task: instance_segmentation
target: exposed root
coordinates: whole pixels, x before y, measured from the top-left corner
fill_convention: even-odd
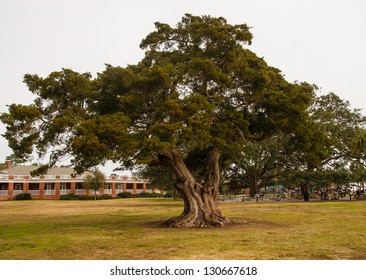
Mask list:
[[[228,224],[232,224],[231,220],[228,219],[224,217],[215,217],[214,219],[206,220],[202,218],[198,217],[193,213],[190,214],[177,216],[170,219],[165,222],[164,221],[164,225],[169,227],[172,228],[204,228],[223,227]]]

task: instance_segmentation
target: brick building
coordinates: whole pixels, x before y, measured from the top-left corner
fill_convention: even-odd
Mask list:
[[[30,193],[34,199],[59,199],[61,195],[71,194],[82,195],[94,195],[94,191],[87,190],[83,188],[83,183],[85,176],[90,175],[89,171],[77,176],[73,175],[74,171],[72,168],[60,167],[55,167],[49,170],[46,175],[36,176],[31,176],[30,172],[38,168],[37,166],[26,166],[20,165],[18,166],[9,166],[5,169],[0,171],[0,200],[9,200],[14,199],[17,194],[26,193]],[[125,176],[110,175],[112,176],[107,177],[104,188],[97,192],[97,195],[108,194],[114,197],[119,193],[124,192],[129,192],[136,194],[143,192],[151,192],[145,181],[134,178],[130,178]]]

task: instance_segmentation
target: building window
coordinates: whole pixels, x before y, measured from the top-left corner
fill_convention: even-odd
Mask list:
[[[16,183],[14,184],[13,195],[17,195],[23,193],[23,184],[21,183]]]
[[[28,192],[33,195],[38,195],[40,194],[39,187],[40,189],[39,184],[40,183],[29,183],[29,190]]]
[[[121,183],[116,183],[116,194],[123,192],[123,184]]]
[[[71,189],[71,184],[69,183],[60,183],[60,194],[63,195],[69,194]]]
[[[44,188],[44,194],[47,195],[54,195],[55,193],[55,188],[53,183],[45,183]]]
[[[107,194],[112,194],[112,184],[110,183],[106,183],[104,187],[104,193]]]
[[[3,183],[1,184],[0,185],[0,197],[1,195],[3,196],[7,196],[8,194],[8,185],[7,183]]]
[[[86,194],[86,190],[84,189],[83,188],[82,183],[78,183],[80,182],[76,183],[75,188],[75,194],[79,195],[83,195]]]
[[[14,190],[17,191],[22,191],[23,189],[23,184],[18,183],[14,185]]]

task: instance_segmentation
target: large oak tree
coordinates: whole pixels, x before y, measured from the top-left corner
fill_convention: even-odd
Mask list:
[[[231,221],[220,212],[217,204],[220,176],[220,164],[224,161],[226,165],[243,156],[243,148],[251,141],[259,141],[270,137],[280,131],[294,136],[307,120],[306,111],[313,95],[314,88],[306,83],[288,83],[278,69],[268,66],[266,62],[247,48],[253,37],[247,25],[230,25],[224,18],[200,17],[186,14],[175,27],[161,23],[155,23],[156,30],[143,39],[140,47],[145,50],[145,56],[139,63],[125,67],[114,67],[110,65],[94,79],[87,73],[82,74],[66,69],[51,73],[47,78],[26,74],[25,81],[30,91],[36,95],[34,103],[28,106],[14,104],[9,106],[9,112],[0,117],[7,126],[5,136],[17,156],[26,157],[36,150],[41,157],[49,153],[49,166],[56,164],[61,157],[71,154],[73,164],[78,172],[111,160],[128,167],[144,164],[165,167],[172,176],[175,188],[184,199],[184,210],[180,216],[171,218],[166,224],[172,227],[200,227],[223,226]],[[205,176],[196,175],[202,173],[188,167],[200,165],[204,159],[206,169]]]

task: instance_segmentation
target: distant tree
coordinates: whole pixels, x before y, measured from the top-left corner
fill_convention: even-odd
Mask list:
[[[7,156],[5,160],[6,162],[10,162],[15,165],[17,165],[25,163],[26,161],[25,159],[21,158],[14,154],[10,154],[12,155]]]
[[[356,135],[351,144],[351,148],[355,156],[356,160],[353,161],[350,167],[350,169],[353,175],[354,182],[358,182],[359,183],[364,187],[366,180],[366,129],[363,129]]]
[[[320,96],[314,99],[314,102],[310,109],[310,113],[313,120],[327,136],[329,142],[328,155],[325,160],[322,161],[321,165],[334,169],[345,169],[354,161],[358,161],[359,157],[359,152],[362,150],[362,133],[366,127],[366,117],[362,114],[360,109],[353,109],[348,101],[342,100],[340,97],[333,93],[328,93],[330,94]],[[361,145],[356,145],[357,141]]]
[[[300,145],[295,142],[295,148],[293,154],[298,161],[299,165],[297,169],[296,176],[302,179],[301,187],[305,201],[310,195],[310,185],[315,181],[331,184],[339,184],[340,181],[351,178],[347,172],[353,163],[359,161],[359,157],[354,152],[352,148],[353,142],[355,138],[366,124],[366,119],[359,109],[352,109],[348,101],[343,100],[333,93],[314,98],[313,104],[309,109],[310,118],[307,127],[298,134],[301,138]],[[346,174],[340,177],[334,174]]]
[[[366,166],[366,162],[365,164],[366,158],[366,129],[363,129],[356,135],[355,136],[351,143],[351,148],[352,150],[360,161],[359,163],[363,164],[365,168]]]
[[[96,201],[97,198],[97,191],[102,190],[100,189],[104,188],[105,182],[105,175],[100,171],[96,169],[94,170],[93,170],[91,175],[87,175],[84,179],[83,183],[83,187],[84,189],[88,189],[94,191],[94,195]]]
[[[176,191],[173,186],[174,185],[174,181],[172,180],[171,176],[167,176],[166,171],[166,169],[160,166],[149,166],[145,165],[143,166],[139,166],[135,172],[133,173],[136,177],[141,178],[145,178],[149,183],[150,188],[153,188],[166,191],[167,192],[171,192],[174,199],[175,197],[176,199]]]
[[[260,141],[248,142],[243,148],[243,155],[231,165],[231,167],[226,171],[228,183],[231,184],[236,181],[241,183],[242,187],[249,187],[251,197],[258,193],[259,189],[267,186],[274,182],[276,178],[280,176],[282,172],[289,164],[288,159],[285,153],[285,147],[287,140],[285,136],[281,135],[276,135],[276,136]]]
[[[27,162],[23,159],[18,157],[14,154],[10,154],[12,155],[6,156],[5,161],[4,163],[0,163],[0,170],[2,170],[8,168],[8,163],[11,163],[11,165],[16,165],[21,164],[25,162]]]
[[[297,175],[304,173],[300,177],[307,179],[301,182],[300,187],[305,201],[309,201],[311,194],[310,187],[311,189],[311,176],[307,176],[317,170],[321,169],[324,165],[324,161],[329,158],[330,150],[330,141],[325,132],[317,123],[309,119],[306,124],[299,130],[297,135],[288,147],[288,153],[292,159],[293,167],[292,172],[296,172]]]
[[[6,163],[0,163],[0,170],[6,169],[7,166]]]

